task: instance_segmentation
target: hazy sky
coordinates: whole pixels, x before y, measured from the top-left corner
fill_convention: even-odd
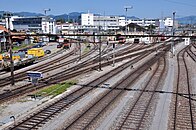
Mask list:
[[[133,9],[128,10],[128,16],[135,16],[141,18],[159,18],[163,16],[172,16],[172,12],[176,11],[176,16],[179,17],[189,16],[192,15],[196,15],[196,0],[1,0],[0,3],[0,10],[7,11],[15,12],[19,12],[23,11],[26,12],[30,12],[43,13],[44,8],[49,8],[52,10],[47,14],[61,14],[73,12],[87,12],[88,10],[92,13],[99,13],[109,15],[125,15],[124,5],[125,6],[133,6]]]

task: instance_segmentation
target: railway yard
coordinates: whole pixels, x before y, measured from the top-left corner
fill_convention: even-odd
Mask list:
[[[14,71],[15,85],[11,86],[11,79],[10,72],[2,72],[0,78],[0,129],[7,130],[25,130],[29,129],[52,130],[74,130],[78,129],[121,130],[134,130],[138,129],[159,130],[176,129],[174,130],[196,129],[196,67],[196,42],[192,41],[189,45],[185,45],[184,39],[177,38],[173,40],[169,40],[148,44],[127,42],[122,44],[114,42],[92,43],[87,44],[85,43],[73,43],[69,49],[64,49],[56,51],[52,51],[50,55],[39,58],[36,64],[31,65]],[[26,73],[30,71],[42,72],[43,76],[36,85],[30,82]],[[43,91],[56,85],[60,86],[49,92]],[[175,49],[175,54],[171,54],[171,44],[174,43]],[[62,93],[55,94],[66,85],[69,85]]]

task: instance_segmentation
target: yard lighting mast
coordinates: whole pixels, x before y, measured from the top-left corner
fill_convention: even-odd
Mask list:
[[[175,34],[175,16],[176,12],[173,12],[173,21],[172,32],[172,36],[176,35]],[[173,39],[171,44],[171,48],[172,56],[173,57],[175,53],[174,52],[174,37],[171,39]]]
[[[49,9],[44,9],[45,21],[44,30],[46,34],[47,31],[46,27],[47,29],[47,27],[46,23],[47,25],[47,15],[46,15],[48,11],[51,11],[50,7]]]
[[[125,12],[126,12],[125,25],[125,34],[127,35],[128,31],[127,24],[128,26],[127,16],[127,12],[128,10],[133,8],[133,6],[124,6]]]
[[[44,9],[44,13],[46,17],[47,12],[52,10],[50,9],[50,7],[49,9]]]

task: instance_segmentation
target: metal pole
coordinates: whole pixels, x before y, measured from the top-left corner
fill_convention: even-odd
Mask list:
[[[132,6],[125,6],[124,8],[126,12],[125,27],[125,35],[129,34],[128,33],[128,27],[127,29],[128,24],[127,19],[127,13],[128,9],[132,9],[134,7]]]
[[[47,11],[51,11],[50,7],[49,9],[44,9],[45,17],[45,23],[44,30],[46,34],[47,32]]]
[[[115,65],[115,43],[113,43],[113,68]]]
[[[101,43],[102,45],[101,40],[101,36],[99,36],[99,70],[101,71],[102,70],[101,67]]]
[[[101,71],[102,70],[101,67],[101,36],[99,36],[99,69]],[[99,35],[101,34],[101,29],[100,22],[100,18],[101,18],[99,14]]]
[[[126,13],[125,26],[125,34],[126,36],[128,32],[127,29],[127,12],[128,8],[125,8]]]
[[[2,52],[1,41],[1,35],[0,37],[0,46],[1,50],[0,48],[0,54]]]
[[[8,33],[9,37],[8,37],[10,48],[9,46],[10,58],[10,63],[11,77],[11,85],[13,86],[15,84],[14,73],[14,66],[13,57],[12,59],[13,56],[12,55],[13,51],[12,53],[12,48],[13,46],[11,37],[10,24],[10,16],[8,16],[8,13],[6,17],[8,18]]]
[[[81,44],[79,40],[79,50],[80,48],[79,52],[80,50],[79,54],[80,52],[80,56],[79,60],[81,60]]]
[[[93,32],[93,42],[95,46],[95,32]]]
[[[172,33],[173,37],[175,34],[175,30],[174,32],[175,26],[175,13],[177,12],[173,12],[173,22]]]
[[[175,30],[174,32],[175,26],[175,13],[177,12],[173,12],[173,21],[172,32],[172,36],[176,35],[175,34]],[[172,39],[171,47],[172,51],[171,49],[172,54],[172,58],[175,54],[174,49],[174,36]]]
[[[3,34],[4,44],[4,51],[7,50],[6,47],[6,41],[5,32],[3,30]]]

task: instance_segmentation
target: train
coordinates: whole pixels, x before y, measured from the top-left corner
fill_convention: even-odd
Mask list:
[[[21,56],[15,55],[13,53],[13,61],[14,67],[15,69],[29,65],[34,63],[37,59],[37,57],[33,57],[35,56],[25,54],[23,58],[19,57]],[[11,63],[10,61],[10,57],[8,56],[4,57],[3,57],[1,61],[0,59],[0,70],[4,70],[6,71],[10,70]]]
[[[13,62],[14,64],[14,68],[18,68],[33,64],[34,63],[36,62],[38,58],[44,56],[44,50],[41,48],[34,48],[27,50],[27,55],[25,51],[23,51],[13,52],[12,57]],[[8,53],[3,53],[5,54],[0,54],[0,70],[10,70],[11,63],[10,60],[10,54]]]
[[[58,43],[57,48],[69,49],[71,44],[70,45],[70,41],[68,39],[60,38],[59,41],[59,45]]]
[[[125,36],[121,36],[119,33],[116,37],[116,41],[117,41],[122,44],[124,44],[126,41],[126,37]]]

